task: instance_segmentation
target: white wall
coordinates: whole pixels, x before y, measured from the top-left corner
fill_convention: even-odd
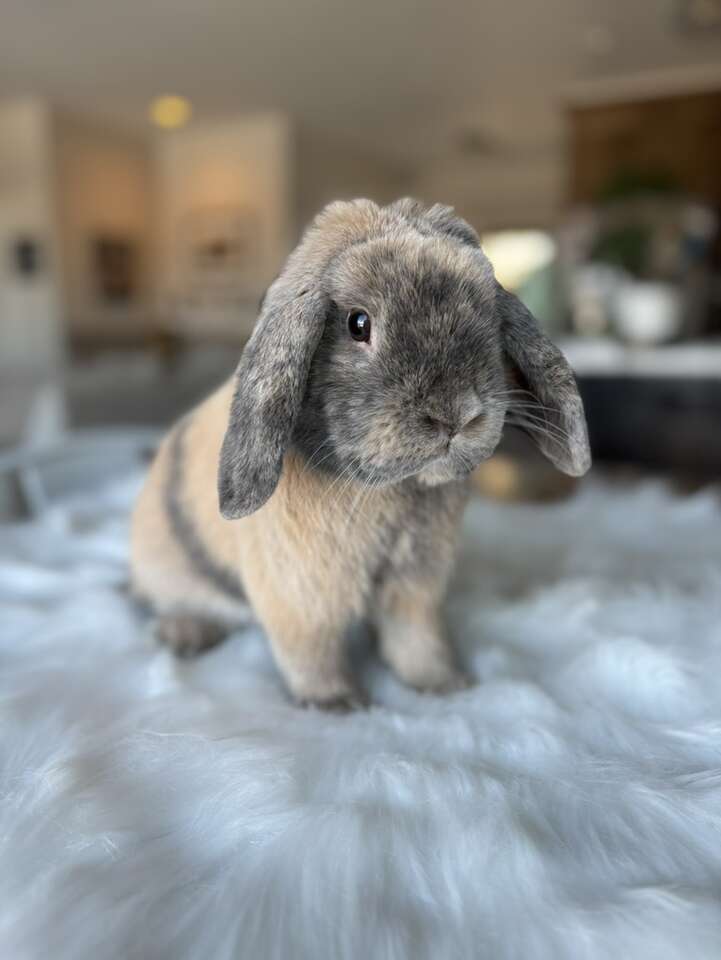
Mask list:
[[[0,104],[0,330],[3,363],[42,366],[58,357],[59,348],[58,293],[55,257],[54,215],[55,200],[52,165],[52,134],[49,111],[40,103],[30,99]],[[13,268],[11,252],[15,241],[25,237],[38,243],[42,254],[39,273],[32,278],[22,278]]]
[[[63,277],[65,315],[70,333],[81,336],[90,333],[97,338],[121,339],[142,337],[149,324],[151,265],[149,261],[152,211],[150,158],[148,146],[143,141],[64,112],[57,112],[55,119],[55,134],[60,248]],[[97,289],[92,243],[98,235],[130,241],[137,252],[138,282],[137,294],[130,303],[108,304]]]
[[[355,144],[301,126],[295,132],[294,151],[295,164],[296,222],[300,231],[324,205],[333,200],[366,197],[381,203],[387,203],[408,194],[410,185],[409,177],[401,167],[382,159],[360,144]]]
[[[293,236],[292,132],[289,121],[284,116],[270,114],[192,125],[183,130],[159,135],[154,143],[157,213],[156,247],[158,254],[157,306],[169,324],[194,337],[216,337],[220,339],[238,339],[246,336],[257,314],[257,301],[276,274],[291,245]],[[198,279],[196,249],[202,228],[217,215],[222,220],[228,210],[230,216],[249,216],[256,242],[254,255],[206,285]]]
[[[43,386],[56,386],[61,374],[63,347],[55,226],[55,201],[51,113],[43,103],[29,98],[0,103],[0,443],[17,439],[26,426],[34,400]],[[14,267],[12,253],[14,245],[20,238],[27,238],[38,244],[41,255],[39,271],[34,276],[22,277]]]
[[[480,231],[507,228],[550,227],[557,223],[563,207],[566,176],[566,165],[562,149],[557,149],[535,155],[499,156],[485,158],[458,158],[437,163],[419,174],[413,183],[413,193],[428,202],[441,202],[451,204]]]

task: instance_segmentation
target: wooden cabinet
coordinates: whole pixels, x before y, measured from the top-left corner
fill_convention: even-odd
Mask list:
[[[623,173],[638,174],[667,180],[696,196],[721,208],[721,90],[712,92],[679,95],[650,100],[570,108],[571,177],[570,201],[586,203],[597,201],[611,181]]]

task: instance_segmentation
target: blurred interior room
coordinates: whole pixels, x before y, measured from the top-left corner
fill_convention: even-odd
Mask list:
[[[721,0],[2,0],[0,7],[0,960],[720,960],[721,943]],[[238,377],[228,382],[258,317],[260,302],[308,223],[328,201],[365,197],[383,204],[409,196],[458,211],[355,207],[327,220],[274,287]],[[496,285],[467,225],[472,224],[503,288]]]
[[[721,471],[717,426],[721,413],[721,3],[711,0],[579,3],[562,0],[536,5],[398,2],[371,10],[322,2],[313,9],[313,32],[306,31],[307,4],[221,3],[206,18],[195,3],[162,1],[148,6],[5,4],[0,50],[0,444],[46,445],[99,428],[160,426],[171,421],[231,371],[255,318],[259,299],[311,215],[330,199],[364,196],[383,202],[405,195],[452,204],[478,230],[499,277],[531,306],[571,359],[583,388],[596,464],[626,464],[703,481]],[[497,493],[514,487],[513,477],[493,467],[487,481]]]

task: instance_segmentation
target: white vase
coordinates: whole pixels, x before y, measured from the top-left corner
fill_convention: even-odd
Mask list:
[[[677,336],[681,329],[683,316],[681,291],[670,283],[646,281],[624,283],[617,291],[614,302],[614,318],[618,333],[625,340],[631,343],[641,345],[652,345],[668,341]]]

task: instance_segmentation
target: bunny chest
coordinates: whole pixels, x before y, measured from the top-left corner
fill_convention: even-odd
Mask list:
[[[467,496],[467,484],[455,483],[426,488],[413,479],[392,486],[378,487],[345,484],[332,477],[307,471],[299,460],[288,456],[278,488],[268,503],[256,514],[234,525],[243,534],[240,553],[248,558],[242,567],[264,570],[264,581],[285,599],[306,605],[314,598],[323,605],[361,614],[373,605],[378,592],[391,580],[426,581],[438,576],[444,581],[452,560],[458,525]]]

